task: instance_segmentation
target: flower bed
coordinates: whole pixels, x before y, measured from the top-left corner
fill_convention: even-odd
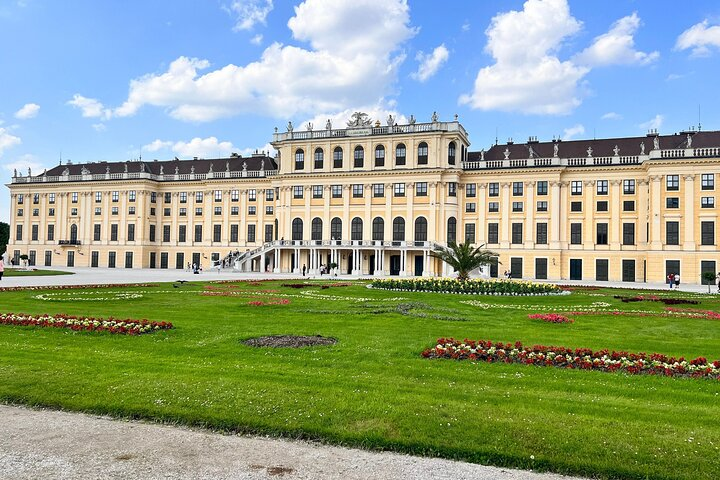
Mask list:
[[[720,360],[711,362],[702,356],[688,361],[683,357],[676,358],[657,353],[649,354],[602,350],[598,351],[582,348],[572,349],[565,347],[535,345],[531,347],[523,346],[522,342],[509,343],[493,342],[489,340],[457,340],[453,338],[440,338],[434,348],[429,348],[422,352],[423,358],[441,358],[492,363],[497,362],[576,369],[605,371],[610,372],[624,372],[630,374],[643,374],[716,379],[720,381]]]
[[[152,322],[145,319],[140,320],[130,319],[121,320],[110,317],[106,319],[90,317],[79,317],[62,314],[53,315],[45,314],[39,316],[19,313],[0,313],[0,324],[7,325],[49,327],[70,329],[76,331],[104,331],[115,334],[138,335],[174,328],[171,322]]]
[[[696,305],[700,303],[700,302],[696,300],[692,300],[681,298],[661,298],[656,295],[639,295],[632,297],[616,295],[613,298],[621,300],[624,303],[644,301],[652,301],[664,303],[666,305],[674,305],[689,304]]]
[[[529,314],[527,318],[533,319],[537,319],[549,323],[574,323],[574,320],[566,316],[558,314],[552,313],[547,314]]]
[[[462,282],[455,279],[437,278],[415,278],[413,279],[382,279],[374,280],[371,284],[373,288],[391,290],[467,294],[490,295],[537,295],[562,294],[561,288],[554,284],[538,283],[526,281],[491,280],[474,279]]]
[[[285,298],[274,298],[266,301],[249,301],[247,305],[255,306],[278,305],[286,305],[290,304],[290,300]]]
[[[133,287],[149,287],[158,286],[158,284],[142,283],[136,284],[97,284],[75,285],[38,286],[26,286],[4,287],[0,287],[0,291],[21,291],[26,290],[30,291],[37,290],[57,290],[80,289],[118,288]]]

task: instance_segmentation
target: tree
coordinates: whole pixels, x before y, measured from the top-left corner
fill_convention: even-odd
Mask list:
[[[708,286],[708,293],[712,293],[710,291],[710,285],[713,285],[716,279],[716,275],[714,271],[706,271],[702,273],[702,279],[704,284],[705,282]]]
[[[472,270],[485,265],[498,264],[498,254],[483,248],[484,244],[478,247],[473,247],[469,242],[458,244],[451,242],[448,247],[438,246],[431,252],[432,256],[440,259],[452,267],[458,272],[458,281],[465,281],[469,279],[469,275]]]
[[[6,250],[7,244],[9,242],[10,230],[10,225],[4,222],[0,222],[0,255],[4,254]]]

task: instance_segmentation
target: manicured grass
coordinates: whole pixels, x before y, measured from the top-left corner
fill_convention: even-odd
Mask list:
[[[176,329],[137,337],[0,325],[0,400],[122,416],[148,418],[236,431],[318,439],[335,443],[445,457],[495,465],[609,478],[714,479],[720,476],[720,381],[617,374],[504,364],[492,364],[422,359],[420,353],[442,336],[617,350],[720,359],[720,320],[681,317],[598,314],[577,316],[574,324],[552,324],[530,319],[526,315],[568,306],[601,309],[593,302],[606,302],[621,311],[640,310],[661,313],[666,306],[657,302],[622,303],[612,296],[625,293],[617,290],[577,291],[568,296],[501,297],[366,290],[364,281],[345,287],[282,288],[282,282],[240,283],[238,288],[215,284],[218,292],[252,292],[238,296],[201,296],[204,284],[197,282],[176,288],[169,285],[82,290],[2,291],[2,311],[67,314],[172,321]],[[245,338],[274,334],[323,335],[338,338],[337,345],[299,349],[254,348],[240,344]],[[718,310],[720,303],[716,298],[664,292],[669,295],[702,300],[695,308]],[[289,305],[250,306],[249,301],[289,298]],[[142,298],[112,300],[116,292],[142,292]],[[469,299],[491,305],[485,307],[461,303]],[[71,301],[95,296],[104,300]],[[528,309],[501,308],[529,304]],[[50,300],[32,298],[44,292]]]
[[[74,274],[73,272],[61,271],[57,270],[35,269],[26,270],[22,269],[6,268],[4,272],[4,277],[40,276],[65,275],[70,275]]]

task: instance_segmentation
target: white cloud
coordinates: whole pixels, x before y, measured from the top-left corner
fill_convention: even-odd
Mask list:
[[[271,157],[274,157],[275,151],[273,147],[268,143],[260,147],[256,148],[248,148],[242,149],[235,152],[244,157],[248,157],[256,153],[260,153],[265,152],[265,154]]]
[[[273,0],[235,0],[229,6],[225,8],[228,12],[236,16],[236,23],[233,30],[237,31],[242,30],[251,30],[257,23],[266,24],[266,19],[268,15],[273,9]]]
[[[153,152],[164,150],[170,150],[178,155],[186,157],[214,158],[219,157],[228,157],[232,152],[237,151],[232,142],[224,141],[219,141],[215,136],[204,138],[196,137],[188,141],[165,141],[158,139],[142,147],[142,151]]]
[[[369,119],[373,122],[380,121],[383,126],[387,124],[388,115],[392,115],[396,123],[402,124],[406,124],[408,120],[404,115],[400,114],[394,109],[394,105],[381,101],[376,104],[358,108],[347,109],[332,113],[321,113],[316,115],[312,118],[304,120],[299,124],[295,126],[295,130],[307,130],[307,123],[313,123],[313,130],[324,130],[326,126],[327,120],[330,120],[333,129],[339,129],[346,128],[347,122],[355,111],[360,111],[367,114]]]
[[[40,109],[40,106],[34,103],[26,104],[19,110],[15,113],[15,118],[24,120],[29,119],[36,117]]]
[[[709,26],[707,19],[702,22],[694,25],[682,33],[676,41],[675,50],[683,50],[692,49],[692,56],[707,56],[711,54],[711,47],[720,48],[720,25]]]
[[[653,62],[659,58],[659,52],[655,51],[648,53],[635,50],[634,35],[640,26],[641,21],[636,12],[616,21],[608,32],[595,38],[593,44],[574,57],[574,61],[581,65],[593,66],[622,65],[646,65]]]
[[[3,167],[9,171],[14,171],[16,170],[24,176],[27,174],[27,169],[30,167],[34,176],[42,172],[43,164],[34,155],[26,154],[17,158],[13,161],[3,164]]]
[[[95,131],[100,132],[105,131],[107,128],[105,124],[101,123],[96,123],[98,124],[92,124],[92,127]]]
[[[417,71],[411,74],[411,77],[421,82],[424,82],[435,74],[444,63],[448,60],[449,52],[443,43],[442,44],[433,50],[432,54],[424,54],[422,51],[418,52],[416,58],[420,63]]]
[[[149,144],[143,146],[142,149],[143,151],[154,152],[165,149],[169,148],[173,145],[173,141],[164,141],[157,139]]]
[[[146,75],[131,81],[128,99],[112,113],[118,116],[134,115],[144,104],[167,108],[172,117],[190,121],[206,121],[246,113],[284,117],[305,113],[342,110],[351,106],[372,104],[389,92],[397,77],[397,69],[404,59],[402,54],[392,55],[417,31],[409,26],[409,9],[405,0],[379,2],[372,0],[307,0],[295,8],[295,15],[287,22],[295,40],[310,42],[311,50],[275,43],[266,48],[259,60],[244,66],[228,65],[201,75],[199,71],[210,68],[208,60],[180,57],[172,62],[165,73]],[[83,109],[84,116],[102,116],[107,111],[100,102],[77,95],[71,104]]]
[[[511,11],[495,16],[486,32],[488,43],[485,49],[496,60],[493,65],[482,68],[477,75],[473,92],[460,97],[459,102],[481,110],[501,110],[537,114],[567,114],[582,102],[578,93],[578,82],[589,72],[588,68],[576,65],[570,61],[561,61],[556,55],[564,40],[580,30],[582,24],[571,15],[566,0],[526,0],[522,11]]]
[[[684,78],[694,74],[694,72],[689,72],[682,74],[677,74],[673,73],[669,74],[666,78],[666,81],[672,81]]]
[[[619,120],[623,118],[622,115],[619,114],[615,112],[608,112],[601,116],[602,121],[603,120]]]
[[[562,140],[570,140],[576,136],[581,135],[585,133],[585,127],[581,124],[577,124],[573,126],[565,129],[564,130]]]
[[[659,130],[664,122],[664,116],[658,113],[655,117],[639,125],[640,128],[644,130]]]
[[[102,103],[95,99],[85,97],[79,94],[75,94],[72,100],[66,102],[67,104],[80,109],[83,117],[92,118],[100,118],[107,119],[112,116],[112,111],[104,107]]]
[[[0,127],[0,157],[3,155],[4,151],[22,143],[21,138],[10,134],[8,129]]]
[[[466,21],[461,27],[461,29],[464,33],[465,32],[469,31],[471,27],[470,23]]]
[[[251,38],[250,43],[254,44],[255,45],[259,45],[262,43],[263,39],[263,35],[261,34],[257,34]]]

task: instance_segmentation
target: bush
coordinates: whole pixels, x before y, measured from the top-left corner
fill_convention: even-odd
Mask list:
[[[413,279],[379,279],[372,282],[372,287],[380,289],[409,291],[428,292],[437,292],[467,294],[494,295],[525,295],[548,294],[559,294],[562,290],[558,285],[523,281],[489,280],[474,279],[462,282],[454,279],[438,278],[415,278]]]

